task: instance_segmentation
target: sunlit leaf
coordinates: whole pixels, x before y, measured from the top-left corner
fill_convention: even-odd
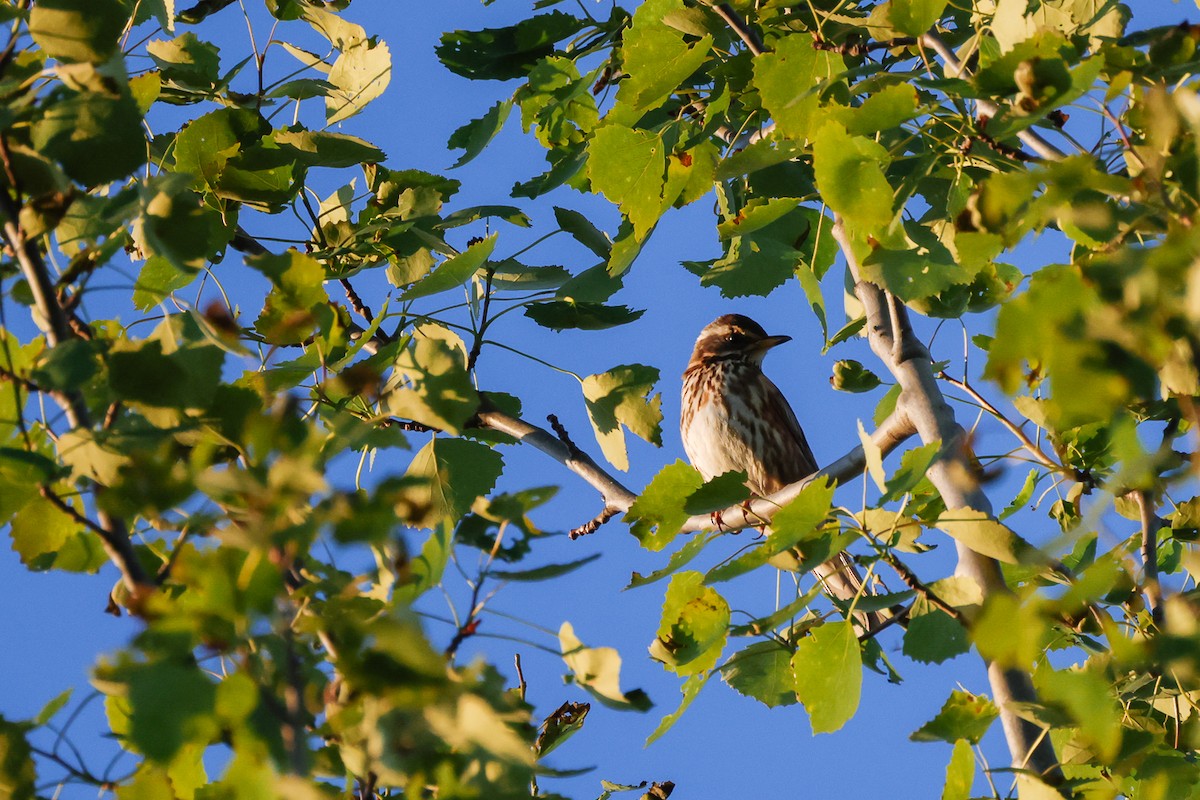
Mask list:
[[[963,740],[977,745],[1000,712],[988,697],[955,689],[936,716],[911,735],[913,741],[943,741],[952,742]]]
[[[853,716],[859,705],[862,679],[862,661],[858,640],[851,622],[847,620],[820,625],[799,642],[791,662],[796,694],[808,713],[813,734],[837,731]]]
[[[605,705],[616,710],[628,710],[647,711],[652,705],[648,697],[640,688],[625,692],[620,686],[620,676],[621,658],[616,649],[609,647],[590,648],[583,645],[574,633],[573,626],[568,622],[564,622],[559,631],[559,643],[563,659],[571,670],[573,681]]]
[[[775,641],[764,641],[753,644],[733,655],[720,669],[723,678],[733,689],[743,695],[754,698],[770,708],[795,704],[797,701],[794,678],[791,666],[792,651]]]
[[[671,671],[682,676],[692,676],[711,670],[716,664],[725,646],[730,615],[729,604],[713,588],[702,585],[703,575],[697,572],[682,572],[673,576],[666,592],[662,617],[655,640],[650,644],[650,655]]]

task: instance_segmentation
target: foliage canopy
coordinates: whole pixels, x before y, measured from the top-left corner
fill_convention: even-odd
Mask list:
[[[385,96],[394,61],[388,45],[343,14],[350,1],[269,0],[244,12],[271,33],[233,57],[215,44],[239,11],[230,1],[0,0],[8,38],[0,55],[0,218],[0,518],[22,563],[33,571],[119,569],[109,608],[138,618],[137,635],[93,671],[112,733],[135,758],[127,775],[100,774],[45,739],[71,700],[65,693],[32,720],[0,721],[0,788],[27,799],[63,783],[85,783],[124,797],[545,797],[537,776],[556,774],[545,758],[587,723],[588,703],[535,710],[493,663],[456,661],[502,582],[554,581],[592,560],[526,564],[546,535],[533,520],[557,491],[540,477],[512,491],[508,453],[533,446],[572,469],[600,493],[606,512],[573,533],[626,524],[646,551],[673,550],[634,586],[666,581],[659,628],[645,631],[651,657],[682,679],[683,701],[650,738],[666,733],[713,676],[767,707],[802,705],[815,733],[838,731],[858,708],[864,669],[895,675],[881,638],[918,663],[939,663],[972,650],[987,663],[992,697],[956,690],[913,739],[954,743],[943,798],[970,797],[980,739],[1000,719],[1013,767],[987,770],[1028,797],[1190,797],[1199,784],[1196,436],[1200,370],[1200,110],[1196,26],[1139,28],[1129,6],[1096,0],[711,2],[647,0],[631,10],[544,0],[513,26],[445,33],[436,52],[449,71],[497,85],[497,102],[477,110],[448,140],[461,165],[484,157],[503,126],[518,125],[545,150],[546,167],[483,206],[456,205],[460,181],[393,162],[368,138],[333,130]],[[537,380],[482,386],[477,366],[491,348],[523,349],[491,326],[513,310],[548,332],[637,326],[644,311],[613,300],[664,214],[710,202],[720,255],[682,265],[724,297],[767,296],[796,280],[836,361],[834,388],[878,396],[874,431],[821,479],[750,504],[738,474],[705,482],[685,463],[668,464],[639,494],[627,490],[555,421],[553,434],[520,419]],[[577,380],[598,451],[616,471],[630,468],[629,436],[663,443],[659,368],[616,363]],[[650,699],[620,682],[617,650],[585,645],[568,622],[551,642],[576,684],[606,708],[646,711]],[[894,573],[906,589],[828,601],[798,578],[847,547],[870,574]],[[448,641],[434,644],[424,606],[470,549],[485,554]],[[725,597],[730,583],[777,568],[797,575],[795,594],[742,620]],[[511,236],[524,230],[572,238],[593,264],[583,270],[533,264]],[[1012,449],[976,455],[948,397],[1006,437]],[[952,320],[970,335],[966,353],[931,359],[932,320]],[[604,196],[622,215],[614,233],[568,205],[572,190]],[[1024,264],[1015,250],[1036,235],[1065,237],[1063,264]],[[904,624],[863,632],[850,613],[899,605]],[[771,533],[730,555],[730,529],[771,521]],[[939,541],[958,550],[957,574],[939,574],[925,555]],[[856,501],[834,487],[866,470],[871,481]],[[666,797],[670,783],[603,788]],[[1024,484],[988,483],[1004,467],[1020,467]],[[554,225],[527,212],[552,195]]]

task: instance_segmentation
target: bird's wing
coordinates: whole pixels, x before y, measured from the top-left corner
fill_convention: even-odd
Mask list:
[[[766,412],[772,424],[787,435],[797,449],[797,456],[794,475],[781,476],[785,483],[798,480],[816,471],[819,467],[801,426],[793,410],[782,393],[769,378],[760,373],[759,379],[768,401],[766,405]]]

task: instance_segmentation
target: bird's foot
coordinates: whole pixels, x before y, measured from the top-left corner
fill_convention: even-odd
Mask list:
[[[725,532],[725,525],[720,512],[718,511],[710,512],[710,518],[717,531],[721,533]]]

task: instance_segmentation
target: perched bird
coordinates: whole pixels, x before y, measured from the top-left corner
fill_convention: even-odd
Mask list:
[[[744,315],[728,314],[716,319],[701,331],[683,378],[680,427],[683,445],[688,458],[706,480],[730,471],[745,471],[749,488],[755,495],[766,496],[817,471],[818,465],[796,416],[782,393],[762,371],[763,359],[769,350],[790,340],[788,336],[768,335],[760,325]],[[846,601],[861,591],[862,581],[850,556],[843,551],[813,571],[833,595]],[[855,614],[860,624],[873,627],[883,622],[879,614]]]

